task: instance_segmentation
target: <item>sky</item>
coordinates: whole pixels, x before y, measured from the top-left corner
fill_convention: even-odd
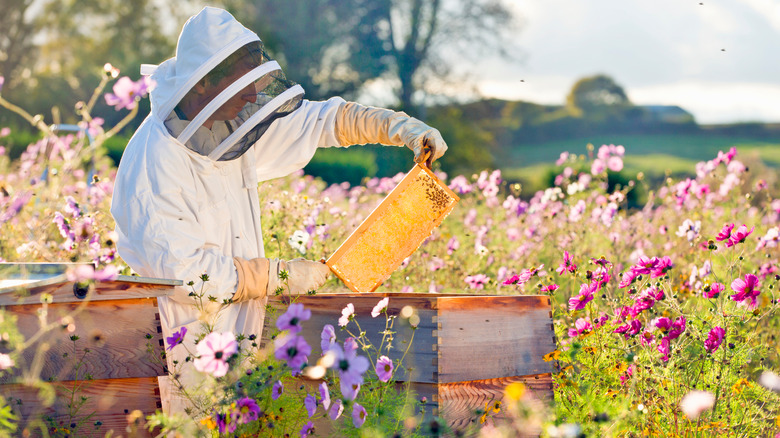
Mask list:
[[[486,96],[512,100],[522,100],[545,104],[562,104],[577,79],[598,74],[606,74],[624,88],[633,103],[639,105],[678,105],[693,114],[699,124],[711,124],[753,121],[780,122],[780,0],[507,0],[520,19],[515,45],[516,62],[494,59],[481,63],[479,89]]]

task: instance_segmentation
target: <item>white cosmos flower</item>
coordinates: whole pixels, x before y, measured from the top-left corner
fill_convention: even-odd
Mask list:
[[[302,254],[306,254],[306,246],[309,242],[310,236],[306,231],[302,230],[296,230],[293,234],[288,240],[290,246],[298,251]]]

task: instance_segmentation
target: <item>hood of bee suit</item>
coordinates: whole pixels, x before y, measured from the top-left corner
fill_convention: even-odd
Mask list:
[[[157,66],[141,65],[141,75],[151,75],[152,83],[150,97],[152,116],[162,120],[171,135],[192,150],[217,161],[233,160],[239,157],[257,141],[273,121],[290,113],[299,107],[304,93],[302,87],[287,80],[277,62],[266,56],[259,36],[242,25],[227,10],[211,7],[206,7],[185,22],[177,43],[176,55]],[[205,81],[208,90],[195,114],[184,114],[180,106],[185,96],[191,97],[190,92],[207,76],[218,79]]]

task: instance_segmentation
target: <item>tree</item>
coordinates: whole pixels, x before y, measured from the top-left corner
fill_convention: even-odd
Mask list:
[[[614,117],[618,117],[633,107],[623,88],[607,75],[601,74],[580,79],[575,83],[566,99],[566,107],[571,114],[577,117],[585,117],[597,121],[602,121]]]
[[[380,80],[397,84],[395,90],[400,108],[412,114],[419,114],[418,105],[424,101],[424,95],[438,93],[436,86],[445,83],[462,66],[473,67],[478,58],[491,51],[506,55],[514,22],[511,13],[501,0],[287,0],[283,2],[276,0],[226,0],[238,17],[250,17],[249,27],[256,29],[274,55],[283,61],[288,75],[311,91],[310,95],[320,98],[335,94],[355,95],[368,81]]]

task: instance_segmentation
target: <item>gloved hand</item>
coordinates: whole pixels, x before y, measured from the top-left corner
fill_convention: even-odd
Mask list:
[[[240,302],[252,299],[263,298],[270,293],[274,293],[280,285],[290,294],[301,294],[320,287],[326,280],[330,272],[328,266],[323,263],[311,261],[301,258],[288,261],[277,259],[257,258],[248,260],[235,256],[234,261],[238,276],[237,288],[232,298],[234,302]],[[287,271],[288,276],[286,281],[279,277],[282,271]]]
[[[396,112],[391,110],[364,106],[353,102],[346,102],[339,107],[336,117],[335,132],[341,146],[348,146],[356,144],[378,143],[388,145],[406,145],[415,153],[414,160],[418,163],[426,159],[427,151],[431,152],[427,159],[427,163],[429,167],[434,160],[439,158],[447,151],[447,146],[440,134],[439,131],[412,117],[402,112]]]
[[[324,284],[330,273],[330,268],[324,263],[307,260],[303,258],[297,258],[292,260],[286,261],[275,259],[271,261],[268,285],[268,290],[271,294],[280,287],[284,288],[287,293],[294,294],[304,294],[310,290],[315,290]],[[283,280],[280,275],[282,271],[287,271],[288,275],[286,280]]]

